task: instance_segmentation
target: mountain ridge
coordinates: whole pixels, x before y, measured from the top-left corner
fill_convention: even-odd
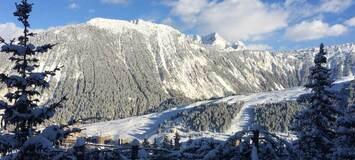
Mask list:
[[[51,89],[47,92],[43,92],[45,100],[51,97],[55,99],[69,93],[69,100],[66,104],[67,108],[60,109],[56,121],[67,121],[72,115],[79,118],[102,117],[106,119],[114,119],[143,114],[159,106],[160,102],[173,97],[180,97],[194,99],[204,99],[229,95],[282,89],[302,85],[306,80],[308,69],[311,65],[317,49],[282,53],[266,51],[222,49],[197,43],[191,36],[186,35],[171,27],[164,25],[157,25],[150,22],[136,21],[131,22],[101,19],[97,19],[91,22],[51,29],[41,33],[31,41],[36,44],[51,43],[59,44],[46,55],[40,55],[41,62],[39,70],[52,69],[56,66],[65,66],[58,75],[51,79]],[[334,70],[333,78],[354,75],[354,43],[349,46],[329,48],[330,56],[328,65]],[[0,54],[0,59],[6,63],[0,64],[0,71],[9,71],[10,64],[6,62],[6,54]],[[7,89],[1,89],[0,94],[5,93]],[[102,26],[107,20],[115,24],[108,23]],[[149,27],[145,25],[150,25],[158,27]]]

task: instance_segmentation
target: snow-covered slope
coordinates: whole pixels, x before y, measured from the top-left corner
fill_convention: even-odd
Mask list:
[[[285,90],[266,92],[243,95],[231,96],[216,100],[208,100],[177,108],[170,109],[161,113],[155,113],[142,116],[138,116],[107,122],[103,122],[80,126],[85,129],[83,133],[89,136],[110,135],[116,138],[121,137],[119,138],[138,139],[142,140],[145,138],[151,139],[157,136],[158,127],[163,123],[180,112],[193,109],[195,107],[203,104],[214,103],[226,103],[231,104],[239,102],[245,102],[245,103],[242,109],[232,121],[232,125],[228,130],[223,133],[215,133],[209,132],[201,133],[205,136],[212,136],[218,138],[224,137],[227,135],[232,135],[236,132],[246,129],[254,122],[253,107],[258,104],[272,103],[285,101],[296,100],[301,95],[309,92],[310,91],[302,87],[296,87]],[[349,77],[345,77],[335,82],[332,89],[337,90],[343,89],[345,84],[355,78],[351,76]]]
[[[72,115],[79,118],[102,117],[109,120],[142,114],[149,110],[158,106],[161,101],[175,96],[186,97],[193,99],[207,99],[213,97],[283,89],[300,85],[305,82],[308,69],[312,64],[316,49],[303,50],[284,53],[275,53],[267,51],[258,51],[234,49],[222,49],[201,43],[169,26],[139,20],[135,21],[126,21],[95,18],[83,24],[71,25],[52,29],[42,33],[32,40],[35,43],[59,43],[56,47],[47,54],[40,57],[42,63],[40,69],[52,69],[56,66],[64,66],[60,73],[51,80],[52,86],[49,91],[44,93],[47,99],[51,94],[55,99],[64,95],[68,94],[69,98],[65,108],[60,109],[56,118],[62,122],[67,121]],[[355,71],[354,67],[355,43],[332,46],[326,49],[330,52],[329,63],[334,72],[334,77],[353,75]],[[7,71],[11,67],[5,54],[0,54],[0,71]],[[5,93],[6,89],[0,89],[0,93]],[[214,34],[218,41],[223,41]]]
[[[108,19],[100,18],[93,18],[86,23],[87,25],[94,26],[98,28],[107,30],[115,34],[121,34],[127,32],[136,31],[143,34],[147,36],[153,36],[159,31],[164,31],[159,33],[163,34],[169,34],[174,33],[178,34],[181,33],[177,30],[167,25],[155,24],[154,23],[138,19],[138,20],[127,21],[121,20]]]
[[[112,135],[115,137],[137,138],[141,140],[145,138],[154,136],[157,132],[159,125],[170,118],[174,116],[178,113],[182,111],[191,109],[202,104],[213,103],[219,103],[226,102],[230,104],[243,101],[246,102],[239,114],[233,120],[232,125],[229,130],[224,133],[231,135],[236,132],[241,130],[249,125],[253,120],[252,106],[256,104],[261,104],[265,103],[278,102],[287,100],[291,100],[297,98],[298,96],[308,92],[302,87],[295,88],[279,91],[256,93],[248,95],[242,95],[226,97],[219,100],[210,100],[198,102],[190,105],[178,108],[174,108],[160,113],[155,113],[141,116],[131,117],[123,119],[117,120],[86,125],[82,126],[85,129],[84,133],[89,136],[106,135]]]

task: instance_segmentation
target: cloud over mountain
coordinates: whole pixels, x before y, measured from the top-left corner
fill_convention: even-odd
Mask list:
[[[183,22],[192,27],[196,27],[201,34],[204,34],[212,32],[217,32],[229,40],[246,40],[251,39],[254,37],[259,37],[287,26],[287,12],[280,8],[275,6],[266,4],[258,0],[227,0],[220,2],[204,0],[197,0],[193,1],[187,0],[181,0],[177,1],[165,1],[165,3],[172,7],[172,14],[181,18]]]
[[[320,0],[316,1],[300,0],[288,0],[281,2],[254,0],[222,0],[218,1],[204,0],[161,0],[161,2],[170,8],[171,15],[168,17],[170,24],[176,24],[171,20],[181,21],[183,27],[195,30],[200,34],[205,34],[213,32],[217,32],[230,41],[242,40],[251,41],[256,41],[265,39],[276,35],[285,35],[293,41],[311,40],[318,39],[322,37],[335,36],[343,35],[347,30],[345,24],[336,24],[332,25],[328,24],[329,19],[324,17],[325,14],[339,14],[343,12],[353,5],[353,0]],[[294,36],[296,33],[307,34],[303,38]],[[313,19],[320,19],[321,16],[321,20],[316,21]],[[305,33],[313,32],[311,35]],[[312,27],[308,29],[304,27]],[[321,34],[316,36],[313,34]],[[321,29],[316,31],[314,29]]]
[[[22,33],[22,32],[21,28],[17,27],[16,24],[12,23],[7,23],[3,24],[0,24],[0,33],[1,37],[5,39],[6,40],[10,40],[16,37]]]
[[[347,27],[342,24],[338,24],[330,25],[328,23],[324,22],[321,20],[314,20],[312,21],[304,21],[291,27],[286,30],[285,37],[288,39],[295,41],[300,41],[317,39],[330,36],[338,36],[343,34],[347,32],[348,31]]]

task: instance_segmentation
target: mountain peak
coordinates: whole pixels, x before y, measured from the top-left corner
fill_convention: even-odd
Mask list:
[[[160,25],[147,21],[141,19],[137,19],[128,21],[126,20],[112,19],[97,17],[95,18],[93,18],[88,21],[87,20],[87,24],[95,25],[100,26],[107,26],[105,25],[110,24],[131,25],[150,25],[154,26],[155,25]]]
[[[121,33],[127,29],[130,29],[135,30],[141,33],[148,35],[159,32],[180,32],[170,26],[162,24],[158,24],[140,19],[132,20],[130,21],[113,19],[99,18],[94,18],[90,20],[86,23],[86,24],[97,27],[102,29],[106,29],[111,31],[114,33]]]
[[[94,18],[89,20],[86,24],[110,31],[114,33],[122,33],[128,30],[134,30],[145,35],[149,36],[153,35],[157,33],[161,34],[162,33],[177,33],[181,34],[182,33],[170,26],[162,24],[156,24],[156,23],[139,19],[129,21],[113,19],[98,18]],[[220,49],[237,49],[239,50],[246,49],[244,43],[240,41],[235,42],[231,43],[226,40],[217,32],[212,33],[202,37],[198,36],[194,36],[193,39],[204,45],[209,45],[214,46]]]
[[[240,41],[237,41],[233,43],[232,42],[231,47],[234,49],[242,49],[240,50],[246,49],[246,44],[245,46],[244,42]]]
[[[224,39],[221,35],[216,32],[214,32],[212,33],[202,37],[200,41],[204,44],[206,45],[210,45],[215,46],[222,49],[237,49],[239,50],[246,49],[245,45],[242,41],[238,41],[231,43]]]
[[[227,41],[221,36],[216,32],[209,34],[203,37],[202,38],[202,43],[204,44],[216,46],[220,48],[224,49],[228,47],[228,43],[230,42]]]

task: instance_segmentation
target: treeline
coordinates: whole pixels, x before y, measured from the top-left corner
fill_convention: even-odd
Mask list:
[[[304,105],[301,104],[295,101],[288,101],[284,102],[272,103],[256,105],[255,110],[255,117],[256,123],[264,127],[268,130],[272,132],[287,132],[289,129],[290,123],[291,123],[293,119],[295,114],[301,110],[304,109]]]
[[[197,100],[194,100],[190,98],[183,96],[179,96],[175,97],[169,98],[163,101],[157,106],[151,109],[146,111],[145,114],[161,112],[165,111],[172,108],[181,106],[186,105],[188,105],[193,103]]]
[[[204,104],[196,107],[190,110],[186,110],[179,113],[168,121],[161,125],[161,129],[167,128],[171,128],[179,125],[183,128],[188,130],[199,131],[209,131],[222,132],[229,128],[231,124],[232,120],[239,112],[244,103],[242,102],[233,104],[221,103],[216,103]]]

